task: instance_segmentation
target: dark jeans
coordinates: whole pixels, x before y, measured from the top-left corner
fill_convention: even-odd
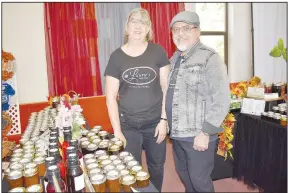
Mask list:
[[[212,180],[210,176],[214,167],[214,159],[215,151],[217,140],[209,142],[208,149],[205,151],[198,151],[194,150],[192,142],[189,142],[177,140],[172,140],[173,146],[173,151],[176,168],[178,174],[185,187],[185,192],[214,192],[214,188]]]
[[[158,123],[159,123],[160,119],[155,120],[151,121],[137,121],[130,118],[127,118],[123,116],[120,116],[121,126],[121,130],[127,141],[127,144],[125,150],[131,153],[140,164],[142,164],[141,157],[143,148],[145,151],[148,169],[150,176],[151,181],[159,192],[161,192],[163,181],[164,166],[166,155],[166,139],[161,144],[157,144],[156,141],[158,136],[154,137],[156,128]]]

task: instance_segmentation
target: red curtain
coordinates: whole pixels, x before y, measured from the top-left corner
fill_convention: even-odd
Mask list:
[[[141,7],[147,10],[150,14],[150,15],[152,22],[154,34],[154,41],[159,44],[162,45],[168,54],[169,59],[170,58],[175,50],[175,46],[172,39],[170,28],[170,23],[173,17],[178,13],[182,11],[184,11],[185,7],[184,8],[184,3],[156,3],[152,2],[154,3],[141,3]]]
[[[97,39],[98,35],[97,30],[97,25],[94,6],[94,3],[44,3],[45,17],[45,36],[48,78],[49,94],[54,96],[63,94],[72,90],[84,96],[102,95],[100,73],[98,60]]]

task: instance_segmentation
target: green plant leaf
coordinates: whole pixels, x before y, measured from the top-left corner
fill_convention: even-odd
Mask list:
[[[282,38],[279,38],[278,43],[278,48],[281,50],[285,49],[284,48],[284,43]]]
[[[282,54],[285,61],[287,62],[287,48],[283,50]]]
[[[277,47],[279,46],[275,46],[270,52],[269,55],[273,57],[280,57],[281,55],[281,50]]]

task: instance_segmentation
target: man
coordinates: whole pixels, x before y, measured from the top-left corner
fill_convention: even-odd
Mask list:
[[[222,61],[219,55],[212,49],[204,45],[200,41],[200,23],[198,15],[194,12],[184,11],[176,15],[172,20],[170,26],[172,30],[173,40],[178,49],[171,58],[171,71],[169,75],[169,84],[166,101],[166,111],[170,133],[173,145],[174,158],[177,172],[185,186],[186,192],[214,192],[213,184],[210,176],[214,166],[214,154],[216,149],[217,137],[217,133],[223,130],[220,127],[229,110],[229,85],[226,66]]]

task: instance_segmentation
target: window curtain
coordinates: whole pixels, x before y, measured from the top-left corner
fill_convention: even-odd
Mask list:
[[[99,65],[98,59],[97,38],[98,33],[94,3],[44,3],[45,21],[45,36],[47,63],[49,94],[54,96],[63,94],[72,90],[80,94],[84,97],[98,95],[102,95],[102,90]]]
[[[167,53],[169,58],[170,58],[175,50],[175,46],[172,39],[170,28],[170,23],[173,17],[178,13],[182,11],[184,11],[184,3],[141,3],[141,7],[147,10],[150,14],[150,15],[152,22],[154,33],[154,41],[159,44],[163,46]]]
[[[99,61],[100,68],[102,83],[102,88],[104,88],[105,81],[104,80],[104,72],[109,59],[111,53],[116,49],[123,45],[124,41],[124,35],[125,23],[129,14],[131,10],[140,7],[140,3],[95,3],[95,7],[99,34],[98,33]]]

